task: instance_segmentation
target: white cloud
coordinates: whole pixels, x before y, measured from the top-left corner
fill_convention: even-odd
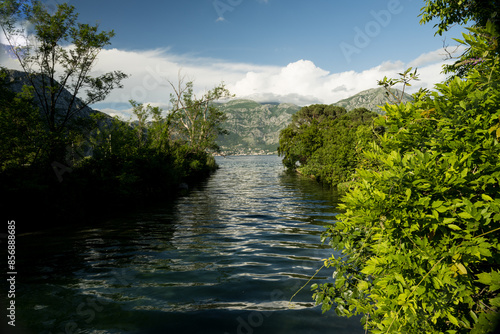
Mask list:
[[[180,55],[172,54],[169,49],[160,49],[141,51],[109,49],[101,51],[98,61],[93,69],[94,75],[115,70],[120,70],[130,75],[123,83],[125,88],[113,91],[103,103],[94,106],[111,114],[129,114],[130,111],[123,110],[130,99],[143,103],[168,108],[169,97],[172,90],[168,82],[177,83],[179,71],[188,80],[193,80],[198,96],[222,82],[226,84],[229,90],[239,98],[249,98],[262,102],[289,102],[301,105],[308,105],[314,103],[333,103],[367,89],[377,87],[377,81],[385,76],[394,78],[408,67],[418,67],[421,80],[415,83],[407,92],[412,92],[421,87],[432,88],[434,84],[442,81],[445,77],[441,72],[444,50],[442,49],[421,55],[407,63],[399,61],[387,62],[361,72],[351,71],[332,73],[316,66],[311,60],[299,60],[282,67],[278,66],[267,66],[245,63],[229,62],[217,59],[202,58],[191,55]],[[12,67],[10,61],[7,66]]]
[[[119,117],[125,120],[129,120],[132,116],[132,112],[131,109],[123,110],[117,110],[110,108],[101,108],[100,111],[105,113],[113,117]]]
[[[285,101],[286,97],[293,98],[291,102],[301,105],[305,105],[313,103],[324,103],[329,104],[351,96],[363,90],[377,87],[377,81],[385,77],[397,77],[397,73],[401,72],[409,66],[401,62],[385,62],[380,65],[361,72],[349,71],[337,73],[330,73],[315,66],[311,61],[301,60],[290,64],[280,70],[260,72],[249,72],[230,87],[238,96],[250,97],[260,101],[269,101],[273,99],[277,101]],[[430,88],[445,77],[440,74],[442,62],[440,61],[423,66],[419,71],[421,79],[414,88],[408,91],[414,91],[420,87],[426,87]]]
[[[462,54],[467,49],[461,45],[459,46],[448,47],[445,49],[443,48],[423,54],[418,57],[409,63],[408,62],[408,67],[414,67],[414,68],[428,65],[437,63],[450,56],[450,54],[456,57]]]
[[[377,81],[385,76],[395,78],[401,72],[411,65],[400,61],[392,62],[385,62],[377,66],[361,72],[350,71],[331,73],[315,66],[313,62],[306,60],[300,60],[280,69],[273,68],[266,71],[253,71],[246,73],[244,77],[229,86],[237,96],[254,98],[259,101],[268,101],[272,100],[290,102],[302,105],[307,105],[313,103],[323,103],[330,104],[351,96],[363,90],[377,87]],[[432,88],[434,84],[442,81],[445,77],[441,72],[441,66],[445,63],[442,58],[433,58],[432,62],[428,59],[418,71],[421,80],[416,82],[407,92],[414,92],[421,87]],[[294,101],[286,101],[287,97]],[[416,59],[421,61],[420,57]]]

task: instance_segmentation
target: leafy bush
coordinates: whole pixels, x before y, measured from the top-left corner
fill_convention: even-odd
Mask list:
[[[500,279],[500,191],[500,95],[499,56],[492,51],[498,36],[490,26],[486,29],[474,29],[474,35],[467,35],[464,43],[482,52],[483,61],[474,68],[465,80],[456,77],[448,84],[437,84],[436,91],[429,95],[422,94],[414,103],[384,106],[386,117],[380,117],[376,124],[385,126],[386,130],[378,145],[373,144],[366,156],[372,167],[357,170],[358,179],[344,198],[341,208],[345,211],[336,223],[323,234],[323,239],[342,254],[325,260],[325,266],[334,268],[335,282],[313,286],[315,301],[322,304],[323,312],[333,307],[338,314],[346,316],[364,314],[363,321],[366,327],[374,333],[400,332],[405,333],[485,333],[498,318]]]
[[[326,105],[313,105],[303,108],[293,116],[291,124],[280,133],[280,146],[278,151],[283,157],[283,164],[289,169],[298,171],[302,174],[310,176],[323,183],[332,186],[349,181],[359,162],[359,153],[363,147],[374,139],[374,134],[369,126],[377,114],[364,108],[360,108],[347,112],[344,108]]]

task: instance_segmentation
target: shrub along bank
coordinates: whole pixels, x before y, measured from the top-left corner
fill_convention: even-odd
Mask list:
[[[377,118],[375,125],[382,126],[387,130],[365,154],[369,166],[358,169],[355,180],[344,198],[341,207],[344,212],[335,224],[329,227],[322,238],[342,255],[333,255],[324,261],[325,266],[331,268],[335,282],[312,286],[314,298],[325,311],[333,307],[339,315],[348,316],[363,314],[363,324],[373,333],[488,333],[498,320],[500,280],[500,61],[498,50],[499,35],[491,23],[483,27],[472,28],[462,42],[470,50],[457,65],[467,64],[466,71],[442,84],[437,84],[433,93],[422,91],[414,95],[416,102],[384,106],[386,117]]]

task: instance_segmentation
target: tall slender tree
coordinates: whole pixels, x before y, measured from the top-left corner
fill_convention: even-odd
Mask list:
[[[194,150],[204,151],[207,150],[218,150],[218,146],[215,142],[219,134],[227,134],[227,131],[223,129],[222,124],[226,119],[225,113],[215,106],[213,102],[221,99],[233,97],[223,83],[205,93],[201,98],[196,98],[193,89],[193,82],[191,81],[184,84],[182,79],[179,79],[178,85],[170,84],[175,92],[171,96],[171,103],[173,107],[168,118],[168,125],[172,124],[177,132],[179,138],[186,141]]]

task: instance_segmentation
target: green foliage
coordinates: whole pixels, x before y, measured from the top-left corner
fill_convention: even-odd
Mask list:
[[[326,121],[333,120],[346,113],[345,108],[340,107],[331,105],[319,104],[302,107],[299,111],[292,116],[292,126],[296,127],[300,127],[302,125],[310,125],[313,123],[321,123]]]
[[[468,47],[466,52],[459,57],[454,64],[443,66],[443,72],[452,74],[451,79],[455,76],[462,78],[466,77],[480,63],[490,63],[489,66],[479,66],[478,70],[484,72],[484,69],[491,69],[495,66],[491,62],[496,61],[491,56],[491,54],[500,53],[500,46],[498,38],[498,30],[489,20],[483,28],[468,28],[470,33],[466,34],[463,34],[463,40],[455,39],[458,42],[463,46]]]
[[[0,145],[0,190],[10,195],[8,206],[29,206],[31,211],[54,218],[62,212],[63,222],[72,221],[68,216],[86,216],[88,211],[95,214],[108,208],[124,207],[141,201],[175,194],[179,184],[205,177],[217,168],[215,160],[207,150],[216,148],[215,139],[223,130],[221,126],[224,116],[211,102],[231,95],[222,84],[196,100],[191,82],[176,90],[177,98],[172,100],[175,107],[164,117],[160,108],[130,100],[136,121],[129,122],[87,109],[87,105],[103,100],[127,76],[120,72],[112,72],[93,77],[88,75],[101,49],[109,44],[114,32],[98,32],[98,26],[78,23],[74,7],[63,2],[52,15],[38,0],[31,2],[8,0],[0,4],[0,24],[10,43],[17,34],[24,33],[16,28],[16,20],[27,19],[32,25],[36,42],[23,47],[11,46],[25,72],[30,87],[25,86],[26,93],[18,96],[10,91],[2,80],[0,84],[0,130],[7,136]],[[84,90],[88,95],[81,101],[76,95]],[[21,219],[36,221],[40,219]]]
[[[103,100],[115,87],[121,87],[121,81],[128,76],[118,71],[106,73],[96,77],[88,75],[100,51],[109,44],[114,32],[98,32],[98,25],[81,24],[77,22],[78,15],[74,7],[65,3],[57,5],[56,13],[50,14],[42,2],[8,1],[0,9],[0,22],[5,36],[28,79],[36,102],[40,106],[48,133],[45,144],[41,146],[48,151],[48,163],[58,160],[63,160],[66,153],[66,147],[72,140],[67,136],[68,132],[83,132],[77,119],[81,112],[89,105]],[[16,20],[26,20],[31,26],[34,32],[31,40],[25,46],[15,45],[16,38],[27,33],[16,27]],[[76,96],[84,90],[88,96],[81,100]]]
[[[333,120],[339,115],[345,114],[346,110],[341,107],[331,106],[323,104],[307,106],[302,108],[292,116],[292,122],[284,129],[280,133],[280,138],[278,151],[279,155],[284,157],[283,162],[288,169],[294,170],[299,166],[296,164],[305,165],[315,151],[319,149],[322,145],[322,139],[319,133],[321,127],[325,128],[327,121]]]
[[[474,21],[477,27],[484,27],[488,21],[492,22],[497,28],[500,28],[500,14],[498,11],[500,4],[498,0],[479,0],[457,1],[431,0],[426,0],[425,5],[421,10],[421,18],[420,23],[422,24],[430,22],[436,19],[440,21],[433,26],[437,28],[436,34],[441,35],[451,27],[456,24],[466,24],[470,21]]]
[[[426,4],[421,10],[421,24],[430,22],[434,19],[438,18],[441,20],[433,26],[437,28],[436,34],[441,35],[451,27],[456,24],[465,24],[472,20],[474,23],[472,27],[467,29],[473,34],[464,34],[464,38],[469,38],[467,42],[457,40],[461,45],[469,46],[463,54],[457,57],[453,56],[453,52],[449,52],[449,59],[458,59],[454,64],[443,66],[443,73],[452,74],[451,78],[456,75],[461,78],[465,78],[477,64],[483,61],[483,52],[477,48],[480,44],[474,42],[471,40],[477,37],[483,38],[489,37],[489,44],[483,46],[494,52],[499,53],[500,49],[496,32],[500,32],[500,14],[498,10],[500,3],[496,0],[445,1],[437,0],[426,0]]]
[[[0,128],[2,132],[2,139],[0,143],[0,172],[10,168],[16,168],[21,166],[34,164],[38,161],[40,152],[39,143],[45,141],[45,133],[38,109],[33,104],[31,99],[24,94],[17,95],[10,90],[8,84],[5,80],[6,72],[2,69],[0,75]]]
[[[378,81],[378,85],[384,87],[386,92],[387,97],[391,103],[397,103],[395,104],[403,103],[404,96],[404,92],[407,87],[411,86],[410,82],[413,80],[419,80],[416,68],[413,72],[411,67],[404,72],[399,74],[400,78],[398,79],[393,79],[385,77],[381,80]],[[401,83],[403,87],[399,94],[397,90],[390,89],[394,86]]]
[[[363,108],[356,109],[348,112],[342,107],[327,105],[314,105],[303,108],[292,116],[292,123],[280,133],[280,146],[278,150],[279,154],[283,156],[283,163],[288,169],[297,170],[302,174],[312,176],[319,181],[332,186],[348,181],[359,162],[359,153],[364,145],[373,140],[374,134],[368,127],[377,114]]]
[[[376,119],[375,125],[383,126],[387,130],[365,155],[372,167],[357,170],[357,179],[344,198],[341,207],[344,211],[335,224],[329,227],[322,237],[341,254],[325,260],[326,266],[334,268],[334,282],[313,286],[314,298],[324,311],[334,307],[337,313],[344,316],[364,314],[363,321],[367,329],[374,333],[486,333],[498,319],[500,279],[500,222],[500,130],[500,83],[498,55],[489,53],[489,60],[478,64],[465,79],[455,78],[449,83],[436,85],[436,93],[420,94],[414,103],[384,106],[387,116]],[[487,39],[473,39],[483,46],[469,45],[477,50],[488,47]]]
[[[130,99],[133,112],[137,119],[136,121],[125,121],[117,117],[111,118],[99,113],[94,116],[96,123],[95,130],[90,138],[90,147],[92,151],[92,157],[88,157],[75,167],[76,174],[87,175],[88,179],[101,180],[97,183],[110,186],[100,192],[108,192],[111,197],[127,198],[136,197],[146,197],[172,191],[179,183],[207,175],[217,168],[214,158],[203,150],[179,141],[172,140],[168,137],[169,133],[169,126],[168,121],[170,116],[163,117],[161,108],[141,104]]]
[[[120,156],[127,156],[135,154],[140,147],[137,131],[127,122],[117,117],[112,118],[104,114],[99,113],[92,115],[95,122],[95,128],[89,137],[89,145],[93,158],[100,159],[113,155]]]
[[[216,140],[219,135],[227,134],[222,125],[226,118],[225,113],[212,103],[215,101],[225,98],[233,97],[223,83],[205,93],[201,98],[196,98],[193,91],[193,82],[189,82],[183,87],[181,79],[177,88],[172,83],[171,85],[176,93],[171,95],[171,102],[174,107],[169,116],[168,121],[168,128],[175,132],[176,139],[188,143],[193,149],[202,151],[209,150],[218,151],[219,149]]]

